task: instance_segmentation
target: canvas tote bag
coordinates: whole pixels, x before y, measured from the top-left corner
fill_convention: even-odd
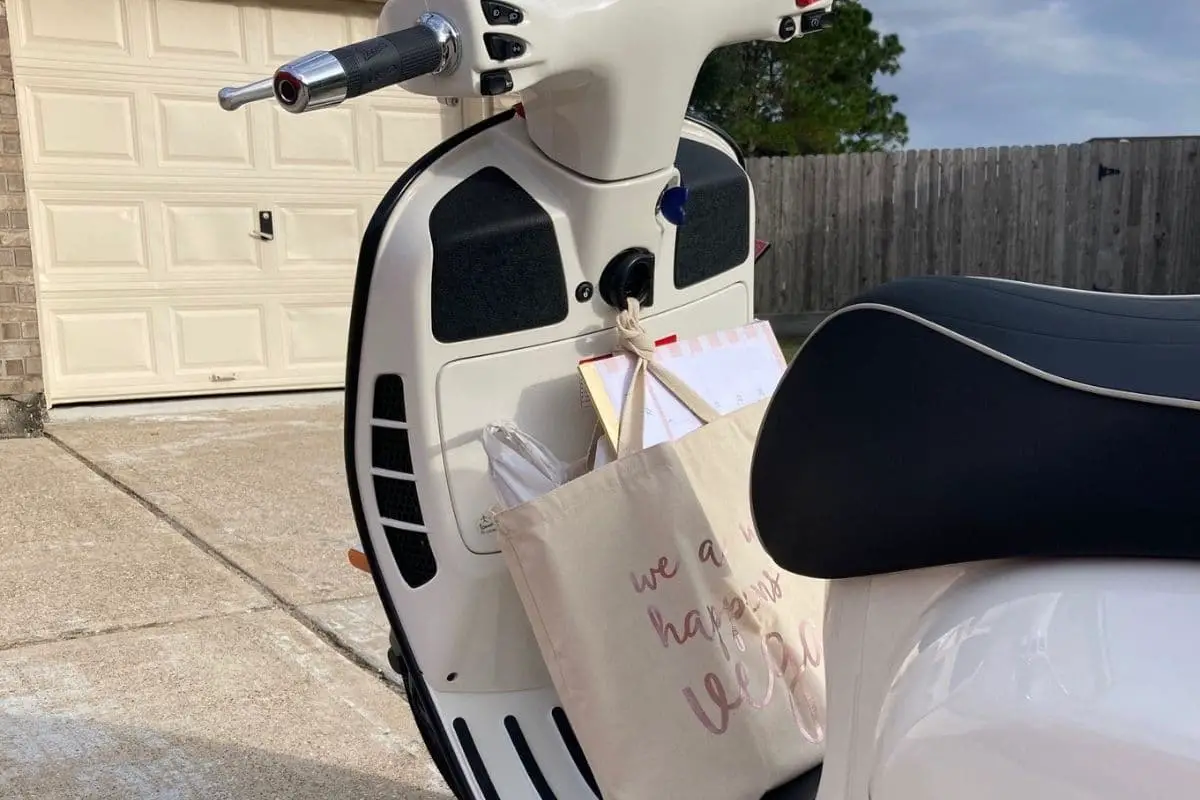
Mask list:
[[[606,800],[753,800],[821,761],[824,748],[825,704],[822,640],[825,582],[784,573],[764,551],[751,524],[748,484],[751,455],[767,400],[719,417],[705,401],[653,362],[653,340],[640,329],[635,303],[617,319],[623,347],[639,357],[620,424],[617,460],[568,482],[541,497],[494,515],[500,544],[563,705]],[[640,449],[643,388],[648,370],[707,424],[676,441]]]

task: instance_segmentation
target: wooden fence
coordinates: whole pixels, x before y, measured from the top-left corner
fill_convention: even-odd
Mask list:
[[[831,310],[865,288],[896,277],[929,274],[967,274],[1006,277],[1082,288],[1141,293],[1200,293],[1200,139],[1178,138],[1051,146],[934,150],[811,157],[750,159],[747,165],[757,196],[757,234],[774,245],[759,264],[755,308],[767,316]]]

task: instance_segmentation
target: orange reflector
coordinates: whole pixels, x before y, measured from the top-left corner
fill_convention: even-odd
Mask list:
[[[354,567],[369,574],[371,570],[368,560],[364,552],[355,548],[351,548],[347,552],[349,562]]]

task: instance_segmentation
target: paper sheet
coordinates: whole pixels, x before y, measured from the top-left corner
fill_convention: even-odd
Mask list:
[[[769,323],[756,322],[749,325],[657,347],[655,359],[708,401],[721,415],[771,396],[786,368],[786,363]],[[619,353],[610,358],[582,363],[579,368],[585,386],[610,444],[615,448],[619,422],[619,414],[632,377],[635,359],[630,353]],[[644,447],[678,438],[700,427],[700,421],[654,378],[647,373],[644,433]]]

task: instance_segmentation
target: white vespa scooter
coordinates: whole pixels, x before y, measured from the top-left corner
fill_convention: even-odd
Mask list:
[[[1113,296],[986,279],[930,278],[885,284],[836,312],[805,343],[770,404],[749,482],[760,536],[782,568],[830,581],[825,626],[828,732],[825,765],[766,795],[773,800],[1106,800],[1186,796],[1200,790],[1200,678],[1193,677],[1200,643],[1190,630],[1200,611],[1200,539],[1200,299]],[[600,795],[554,691],[484,512],[495,502],[479,437],[484,424],[506,417],[564,456],[584,453],[595,417],[580,401],[578,360],[612,351],[616,310],[636,296],[650,334],[687,337],[752,320],[754,197],[737,148],[719,131],[684,114],[702,60],[718,45],[799,38],[825,27],[832,0],[691,0],[388,0],[376,39],[300,58],[264,81],[219,93],[225,109],[270,97],[298,114],[399,84],[421,95],[463,97],[521,92],[524,104],[451,137],[416,162],[384,197],[363,238],[352,310],[346,386],[346,471],[361,541],[393,631],[392,665],[401,674],[427,747],[456,797],[468,800],[580,799]]]

